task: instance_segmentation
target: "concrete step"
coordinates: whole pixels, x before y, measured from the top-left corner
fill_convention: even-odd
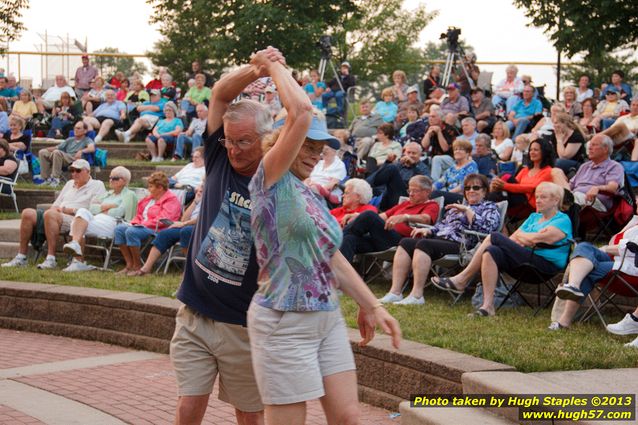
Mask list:
[[[0,242],[0,258],[7,259],[13,258],[18,252],[19,247],[19,243],[17,242],[6,242],[2,241],[4,242]]]
[[[0,242],[19,242],[19,235],[20,219],[13,219],[11,220],[0,220]]]
[[[460,408],[438,407],[412,408],[409,402],[402,402],[399,407],[401,421],[401,425],[459,425],[463,424],[482,425],[512,425],[519,422],[514,422],[494,414],[481,408]]]
[[[98,144],[99,149],[100,148],[108,150],[108,154],[109,158],[128,159],[134,159],[137,152],[144,152],[148,151],[144,142],[133,142],[126,144],[116,141],[103,141]],[[45,139],[33,138],[31,150],[36,156],[40,149],[52,146],[56,146],[60,142],[50,142]]]
[[[560,394],[564,395],[581,394],[635,394],[638,380],[638,369],[593,370],[533,373],[527,374],[517,372],[472,372],[466,373],[462,376],[463,390],[464,394],[510,394],[514,395],[529,394]],[[518,408],[487,408],[494,414],[499,415],[511,421],[518,422]],[[613,424],[618,422],[582,420],[578,424],[596,425]],[[545,408],[541,406],[536,406],[535,410],[541,411]],[[634,421],[625,423],[638,423]]]
[[[16,194],[18,206],[21,211],[26,208],[35,208],[39,204],[53,203],[55,199],[55,190],[25,189],[16,189]],[[0,210],[9,211],[14,211],[13,201],[7,197],[0,197]]]

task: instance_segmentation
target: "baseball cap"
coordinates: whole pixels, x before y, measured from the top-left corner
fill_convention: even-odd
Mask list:
[[[160,95],[161,93],[161,91],[157,89],[151,89],[149,92],[150,95]]]
[[[451,83],[445,88],[448,90],[457,90],[459,89],[459,85],[455,83]]]
[[[88,60],[89,56],[87,54],[83,54],[81,57],[82,59],[87,58]]]
[[[608,86],[607,90],[607,94],[608,93],[618,94],[618,91],[616,87],[612,86]]]
[[[418,94],[418,89],[416,87],[412,86],[407,89],[406,94],[411,94],[409,93],[417,92]]]
[[[341,148],[341,144],[339,140],[334,137],[328,132],[327,126],[325,120],[320,120],[317,116],[313,116],[312,120],[311,125],[307,132],[306,137],[314,141],[322,142],[327,143],[332,149],[338,150]],[[283,126],[285,122],[285,119],[280,119],[274,123],[273,128],[278,128]]]
[[[483,89],[482,89],[479,87],[475,87],[470,90],[471,95],[472,94],[478,92],[484,93]]]
[[[350,70],[351,66],[350,63],[346,61],[342,62],[340,66],[342,67],[345,66],[349,68]]]
[[[79,170],[83,169],[90,170],[90,165],[87,160],[81,159],[76,159],[70,166],[69,168]]]

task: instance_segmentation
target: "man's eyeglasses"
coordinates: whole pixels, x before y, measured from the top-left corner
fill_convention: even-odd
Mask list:
[[[475,191],[479,191],[483,189],[484,189],[484,187],[479,185],[472,185],[470,186],[465,186],[464,190],[467,191],[471,190]]]
[[[245,150],[251,147],[256,141],[256,139],[254,140],[244,140],[234,141],[230,139],[224,138],[220,139],[219,138],[219,142],[227,149],[231,147],[242,150]]]

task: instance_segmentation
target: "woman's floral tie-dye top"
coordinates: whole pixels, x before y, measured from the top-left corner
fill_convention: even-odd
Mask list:
[[[336,277],[330,266],[331,258],[340,247],[342,240],[341,228],[329,211],[307,186],[289,171],[279,181],[266,190],[264,186],[264,171],[263,160],[249,186],[251,197],[251,223],[257,256],[257,261],[260,268],[258,280],[259,289],[252,300],[264,307],[282,311],[328,311],[337,309],[339,305],[336,290]]]

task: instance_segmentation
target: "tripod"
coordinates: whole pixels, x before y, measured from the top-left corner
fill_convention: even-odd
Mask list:
[[[449,84],[453,71],[457,64],[457,60],[461,63],[461,67],[471,89],[475,87],[474,81],[473,81],[468,72],[469,62],[466,58],[463,48],[459,44],[455,45],[450,45],[448,51],[442,80],[441,83],[445,88]]]
[[[331,58],[331,53],[322,51],[322,55],[319,63],[318,72],[320,77],[320,81],[324,81],[324,75],[328,64],[333,73],[335,79],[340,89],[344,94],[344,101],[347,105],[348,110],[349,109],[353,116],[355,115],[353,106],[348,100],[346,91],[345,91],[338,73]],[[343,114],[344,121],[346,126],[348,122],[348,111],[344,109]]]

